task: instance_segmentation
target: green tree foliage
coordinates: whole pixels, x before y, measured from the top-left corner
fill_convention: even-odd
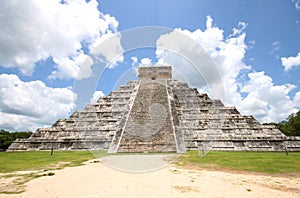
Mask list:
[[[290,136],[300,136],[300,111],[296,112],[298,113],[294,113],[289,116],[286,121],[283,121],[277,124],[277,126],[285,135]]]
[[[0,130],[0,151],[4,151],[10,146],[12,142],[18,138],[27,138],[31,136],[32,132],[11,132],[3,130]]]

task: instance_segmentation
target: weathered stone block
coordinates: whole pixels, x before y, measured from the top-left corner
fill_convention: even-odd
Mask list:
[[[60,119],[48,128],[40,128],[27,139],[18,139],[10,146],[8,150],[48,150],[55,149],[60,150],[105,149],[112,153],[117,152],[175,152],[182,153],[188,150],[199,150],[203,149],[243,151],[300,151],[300,137],[287,137],[274,126],[262,125],[252,116],[242,116],[235,107],[225,107],[220,100],[211,100],[206,93],[199,93],[197,89],[191,88],[186,84],[172,79],[172,68],[168,66],[155,67],[139,67],[139,81],[129,81],[127,85],[123,85],[117,90],[113,91],[107,96],[100,97],[96,103],[89,103],[82,111],[75,111],[68,119]]]

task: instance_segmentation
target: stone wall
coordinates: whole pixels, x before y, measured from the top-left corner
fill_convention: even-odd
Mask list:
[[[139,80],[144,81],[159,80],[172,79],[172,67],[170,66],[155,66],[151,67],[139,67],[138,75],[139,79]]]
[[[196,89],[190,88],[185,84],[175,80],[169,80],[168,83],[170,88],[173,93],[175,99],[176,109],[179,120],[179,124],[176,126],[177,130],[181,130],[184,135],[185,146],[187,150],[216,150],[255,151],[281,151],[287,148],[293,151],[299,149],[300,142],[298,140],[292,141],[286,141],[288,138],[278,129],[274,126],[261,125],[253,116],[242,116],[235,107],[225,107],[220,100],[211,100],[207,94],[200,94]],[[287,143],[289,147],[286,146]]]
[[[9,147],[8,151],[19,150],[49,150],[53,149],[62,150],[79,150],[86,149],[107,150],[111,153],[120,152],[175,152],[182,153],[188,150],[259,151],[300,151],[300,137],[287,137],[274,126],[262,125],[251,116],[242,116],[235,107],[225,107],[220,100],[212,100],[205,94],[199,93],[197,89],[191,88],[186,84],[172,79],[172,68],[168,66],[155,67],[139,67],[139,81],[132,81],[106,96],[102,97],[95,103],[88,104],[83,110],[74,112],[68,119],[60,119],[49,128],[40,128],[27,139],[18,139]]]
[[[121,86],[118,90],[111,92],[108,96],[100,97],[96,103],[87,105],[83,110],[74,112],[68,119],[60,119],[49,128],[41,128],[34,132],[30,138],[26,139],[18,139],[10,146],[8,150],[51,150],[52,148],[60,150],[75,150],[90,149],[105,150],[109,148],[114,137],[118,131],[122,130],[122,123],[124,119],[129,112],[129,108],[136,93],[138,82],[136,81],[130,81],[127,85]]]

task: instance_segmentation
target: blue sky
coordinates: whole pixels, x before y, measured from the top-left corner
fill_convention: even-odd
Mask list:
[[[74,110],[83,108],[85,104],[101,95],[106,95],[114,89],[130,80],[137,79],[134,69],[140,65],[171,64],[175,70],[174,78],[185,81],[202,92],[206,92],[213,98],[220,98],[227,106],[235,106],[243,114],[251,114],[261,122],[282,121],[290,114],[300,110],[300,0],[224,0],[192,0],[182,1],[176,0],[152,1],[128,0],[108,0],[98,1],[94,0],[38,1],[28,0],[13,2],[9,0],[1,0],[0,5],[0,21],[1,25],[0,36],[0,128],[13,131],[34,130],[39,127],[49,126],[58,119],[68,117]],[[205,55],[193,51],[193,45],[205,50]],[[202,65],[205,59],[210,63]],[[183,59],[183,55],[190,60]],[[194,61],[194,66],[189,65]],[[209,72],[213,68],[213,73]]]

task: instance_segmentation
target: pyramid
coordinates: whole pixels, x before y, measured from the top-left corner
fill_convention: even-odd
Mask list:
[[[155,66],[151,67],[139,67],[138,72],[139,81],[132,81],[107,95],[99,98],[96,103],[89,103],[82,111],[75,111],[68,119],[60,119],[48,128],[38,128],[29,139],[18,139],[9,147],[8,151],[21,150],[81,150],[85,149],[98,150],[106,150],[110,153],[123,152],[172,152],[183,153],[189,150],[211,150],[234,151],[300,151],[300,138],[286,136],[273,125],[262,125],[252,116],[242,116],[235,107],[225,107],[220,100],[211,100],[207,94],[201,93],[195,88],[191,88],[185,83],[172,79],[172,66]]]

